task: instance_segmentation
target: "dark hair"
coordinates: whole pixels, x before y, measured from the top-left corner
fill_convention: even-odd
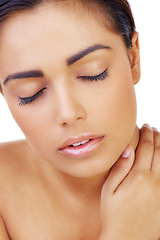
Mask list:
[[[105,14],[109,20],[111,24],[112,28],[116,33],[120,34],[123,38],[127,48],[132,47],[132,36],[135,30],[135,24],[131,9],[129,4],[127,0],[76,0],[72,0],[75,1],[80,2],[84,5],[87,4],[87,6],[96,4]],[[0,25],[12,14],[17,11],[22,10],[28,10],[33,9],[38,5],[44,2],[50,1],[51,2],[67,2],[67,0],[14,0],[0,0]]]

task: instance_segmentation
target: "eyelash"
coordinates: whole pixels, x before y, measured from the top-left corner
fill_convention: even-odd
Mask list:
[[[101,81],[107,78],[109,75],[107,70],[105,70],[105,71],[98,75],[94,76],[81,76],[77,78],[79,78],[83,80],[94,81]]]
[[[29,104],[30,104],[39,98],[39,97],[43,95],[44,91],[47,88],[44,88],[42,89],[34,95],[30,97],[23,98],[19,97],[19,105],[22,106]],[[105,71],[98,75],[94,76],[81,76],[77,78],[79,78],[83,80],[92,81],[101,81],[107,78],[109,75],[107,70],[105,70]]]
[[[34,95],[30,97],[23,98],[19,97],[19,105],[22,106],[29,104],[30,104],[36,100],[41,96],[42,96],[44,91],[46,88],[44,88],[42,89]]]

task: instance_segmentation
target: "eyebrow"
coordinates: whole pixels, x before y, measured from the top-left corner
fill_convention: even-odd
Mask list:
[[[105,49],[111,50],[112,49],[111,47],[99,44],[98,44],[91,46],[83,50],[78,53],[67,59],[67,65],[69,66],[73,64],[90,53],[96,51],[96,50]]]
[[[68,66],[69,66],[80,60],[80,59],[93,52],[102,49],[106,49],[110,50],[112,49],[111,47],[99,44],[98,44],[91,46],[83,50],[72,56],[66,60]],[[11,80],[19,79],[30,78],[37,78],[42,77],[44,76],[42,72],[43,71],[37,70],[29,70],[31,71],[26,71],[12,74],[10,75],[4,80],[3,85],[6,85]]]
[[[11,80],[17,79],[30,78],[35,78],[42,77],[44,76],[42,72],[39,70],[30,70],[32,71],[27,71],[18,73],[12,74],[7,77],[3,83],[5,85]]]

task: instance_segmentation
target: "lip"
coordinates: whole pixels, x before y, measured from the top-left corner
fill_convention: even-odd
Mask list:
[[[89,155],[100,146],[104,139],[104,136],[100,136],[94,135],[86,134],[78,137],[73,137],[66,140],[59,149],[59,151],[60,153],[69,157],[79,158],[88,156]],[[90,140],[83,145],[80,145],[75,147],[71,146],[71,145],[85,141],[88,140]]]

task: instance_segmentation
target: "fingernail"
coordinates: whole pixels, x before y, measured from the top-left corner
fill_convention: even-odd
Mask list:
[[[128,158],[129,157],[131,153],[130,149],[126,148],[122,154],[123,159],[124,158]]]
[[[157,128],[153,127],[152,129],[157,132],[159,132]]]
[[[148,125],[147,123],[143,125],[144,127],[151,128],[149,124]]]

